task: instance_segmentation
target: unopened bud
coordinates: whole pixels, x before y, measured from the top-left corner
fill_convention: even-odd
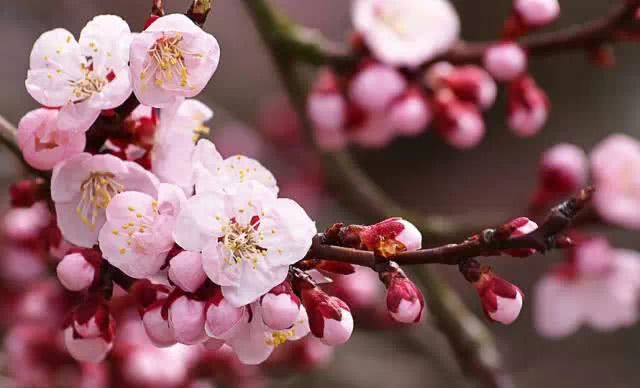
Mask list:
[[[95,279],[96,268],[93,264],[86,260],[82,253],[72,253],[65,256],[59,263],[56,269],[58,279],[65,288],[71,291],[80,291],[89,287]]]
[[[474,286],[480,298],[485,315],[492,320],[507,325],[513,323],[519,315],[523,304],[523,296],[521,290],[516,286],[497,276],[487,267],[483,267],[482,272],[479,279],[473,283]]]
[[[508,123],[510,127],[517,135],[525,137],[534,135],[543,127],[547,120],[549,113],[550,104],[546,94],[542,91],[531,77],[525,76],[514,81],[509,85],[508,108]]]
[[[207,277],[202,267],[202,263],[201,254],[197,252],[184,251],[179,253],[171,259],[168,273],[169,279],[177,286],[184,291],[189,292],[195,292],[205,281]]]
[[[484,54],[483,63],[488,72],[496,79],[500,81],[510,81],[516,78],[525,72],[527,65],[527,56],[523,49],[518,44],[509,42],[500,43],[488,48]]]
[[[384,257],[391,256],[404,251],[414,251],[420,249],[422,244],[422,237],[420,231],[411,223],[401,218],[396,217],[387,219],[378,223],[364,228],[359,232],[361,243],[369,250],[376,252]]]
[[[477,107],[473,104],[459,100],[448,90],[444,90],[436,95],[435,102],[435,120],[438,131],[445,141],[452,146],[457,148],[464,149],[472,148],[478,145],[484,136],[485,132],[485,127],[483,119]]]
[[[387,288],[386,305],[391,317],[396,321],[402,323],[414,323],[420,321],[424,312],[425,304],[423,294],[415,284],[397,267],[393,266],[387,271],[380,273],[380,277]]]
[[[335,297],[330,296],[318,288],[306,288],[302,290],[302,301],[308,313],[310,328],[313,335],[320,339],[324,344],[332,346],[344,344],[351,337],[354,322],[349,307],[341,300]]]
[[[508,226],[513,229],[510,238],[522,236],[530,233],[536,230],[538,226],[535,222],[531,220],[526,217],[519,217],[509,222]],[[532,248],[522,248],[520,249],[512,249],[504,251],[507,255],[514,257],[527,257],[537,252]]]
[[[43,179],[26,179],[13,183],[10,188],[11,207],[30,207],[39,201],[47,198],[47,186]]]
[[[208,336],[219,339],[226,339],[233,336],[242,321],[249,318],[245,307],[236,307],[231,305],[223,296],[218,288],[212,297],[208,302],[206,312],[205,330]]]
[[[560,8],[558,0],[514,0],[514,8],[516,12],[525,24],[534,27],[539,27],[550,23],[558,17],[560,13]]]
[[[99,362],[103,360],[111,349],[115,330],[115,322],[113,318],[110,314],[107,306],[95,301],[91,301],[78,306],[72,315],[72,319],[67,325],[64,332],[65,345],[72,357],[79,361],[86,362]]]
[[[282,330],[287,329],[293,326],[300,310],[300,300],[293,291],[290,283],[287,281],[275,287],[261,298],[260,302],[261,306],[262,318],[266,325],[275,330]]]
[[[177,341],[187,345],[191,345],[199,343],[206,339],[204,327],[205,325],[205,302],[192,299],[185,295],[183,295],[172,301],[169,307],[168,321]]]
[[[174,334],[169,324],[168,319],[165,319],[162,315],[162,304],[156,304],[158,305],[152,306],[143,313],[142,318],[143,325],[148,337],[155,346],[160,347],[167,347],[173,345],[177,342]]]
[[[412,89],[398,100],[394,102],[390,108],[388,115],[390,123],[396,131],[400,134],[408,136],[415,136],[423,132],[427,127],[432,117],[431,111],[425,97],[417,90]]]
[[[495,82],[491,76],[483,69],[477,66],[471,65],[468,65],[455,68],[444,78],[445,85],[450,88],[459,99],[472,103],[484,110],[492,106],[495,101],[497,90]]]
[[[376,63],[364,66],[352,79],[349,89],[349,96],[352,102],[364,110],[369,113],[377,113],[384,112],[391,103],[394,100],[403,94],[407,87],[407,83],[403,76],[396,70],[392,67]]]

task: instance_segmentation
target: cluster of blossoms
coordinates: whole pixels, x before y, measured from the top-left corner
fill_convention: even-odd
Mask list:
[[[220,56],[217,41],[185,16],[177,14],[151,18],[143,32],[133,34],[124,20],[112,15],[97,16],[82,30],[79,41],[63,28],[46,32],[34,43],[26,88],[43,107],[25,115],[18,127],[19,146],[27,163],[51,178],[20,182],[12,187],[13,210],[6,219],[10,243],[33,257],[33,266],[17,266],[9,254],[2,262],[11,270],[6,276],[34,279],[47,276],[47,259],[55,263],[59,285],[51,291],[69,313],[57,320],[65,331],[44,341],[58,352],[62,342],[72,357],[81,362],[98,363],[108,356],[113,363],[123,362],[122,374],[144,374],[136,377],[183,383],[185,374],[202,360],[225,351],[243,364],[261,364],[275,352],[272,363],[322,364],[330,354],[328,346],[344,344],[352,334],[354,323],[350,305],[331,293],[341,294],[358,309],[371,308],[382,283],[387,289],[383,322],[417,323],[426,308],[422,294],[398,266],[364,273],[351,265],[335,263],[307,255],[317,232],[315,224],[297,202],[279,196],[279,188],[272,173],[255,160],[238,154],[224,159],[211,141],[198,138],[210,131],[204,124],[214,116],[210,108],[194,98],[214,74]],[[360,226],[350,236],[364,250],[390,249],[394,253],[421,249],[421,235],[409,221],[393,218],[371,226]],[[158,373],[149,363],[155,358],[175,360],[175,368]],[[348,288],[353,273],[362,278],[363,291]],[[32,308],[45,309],[41,300],[32,302]],[[15,341],[24,343],[26,333],[18,333]],[[130,316],[133,307],[141,318],[137,321]],[[45,371],[56,365],[39,365]]]
[[[328,150],[342,149],[350,142],[367,147],[380,147],[388,144],[397,136],[416,136],[425,131],[432,122],[445,142],[457,148],[465,149],[477,146],[486,134],[482,112],[493,106],[497,92],[496,81],[505,82],[508,95],[507,123],[518,136],[530,136],[536,134],[546,122],[549,114],[549,103],[545,94],[527,72],[527,53],[516,43],[516,39],[534,29],[552,22],[559,14],[558,0],[515,0],[512,14],[505,24],[502,40],[485,51],[482,66],[470,65],[455,66],[440,59],[458,42],[460,24],[457,14],[447,0],[421,1],[355,0],[352,9],[352,20],[355,28],[354,49],[361,58],[359,64],[349,71],[326,69],[322,71],[308,99],[308,112],[315,129],[315,136],[319,145]]]

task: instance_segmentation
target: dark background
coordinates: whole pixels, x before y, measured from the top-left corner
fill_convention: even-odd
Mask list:
[[[478,148],[464,153],[451,149],[430,132],[417,139],[397,141],[384,150],[357,152],[358,157],[369,174],[400,202],[434,214],[459,214],[497,211],[515,216],[519,214],[535,184],[537,162],[541,151],[560,141],[574,142],[588,149],[608,133],[622,131],[639,137],[637,100],[640,95],[640,47],[630,44],[617,48],[617,67],[605,70],[591,66],[581,51],[531,59],[531,72],[550,97],[553,106],[549,123],[537,138],[521,139],[511,134],[505,126],[503,93],[487,117],[488,135]],[[640,332],[637,327],[610,333],[596,333],[588,329],[561,340],[546,340],[536,334],[531,324],[532,305],[526,301],[522,317],[510,327],[487,324],[495,334],[507,363],[520,387],[638,387],[640,352]],[[425,323],[411,330],[424,337],[430,356],[417,352],[396,334],[358,332],[350,342],[336,352],[336,361],[327,369],[315,374],[314,380],[291,378],[290,386],[379,387],[466,387],[475,385],[463,382],[449,351],[438,334]],[[97,14],[112,13],[124,17],[134,30],[145,22],[148,0],[0,0],[0,113],[15,123],[27,111],[38,106],[25,91],[24,84],[31,45],[43,31],[61,26],[77,35],[87,21]],[[205,27],[219,40],[222,49],[221,64],[209,85],[199,98],[223,109],[216,109],[217,116],[211,126],[215,136],[216,128],[231,120],[253,124],[261,101],[282,92],[268,56],[239,0],[217,0]],[[276,2],[296,21],[319,29],[333,40],[345,40],[350,30],[349,0],[281,0]],[[462,20],[464,39],[483,40],[496,38],[510,6],[509,0],[489,1],[459,0],[454,2]],[[532,287],[547,266],[561,256],[551,255],[507,264],[506,260],[494,261],[498,271],[531,295]],[[547,30],[591,19],[604,13],[613,1],[597,0],[563,0],[561,19]],[[4,196],[7,185],[22,172],[14,157],[4,150],[0,152],[0,187]],[[478,299],[453,268],[438,268],[460,291],[473,311],[481,314]],[[640,245],[632,232],[611,236],[616,246],[639,249]],[[166,0],[168,11],[184,11],[189,0]],[[324,206],[320,220],[335,220]]]

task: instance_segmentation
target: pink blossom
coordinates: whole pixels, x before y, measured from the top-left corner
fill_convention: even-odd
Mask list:
[[[258,184],[263,187],[274,196],[278,193],[279,189],[275,178],[271,172],[256,160],[240,155],[231,156],[225,159],[218,153],[214,144],[208,140],[200,139],[197,144],[192,159],[193,173],[196,193],[215,192],[233,194],[239,186],[251,182]]]
[[[274,330],[265,325],[263,321],[261,308],[258,303],[254,303],[247,307],[251,309],[250,319],[242,323],[237,333],[227,341],[241,362],[253,365],[262,363],[269,357],[275,348],[289,341],[295,341],[301,339],[309,333],[309,323],[307,314],[305,308],[301,307],[294,323],[293,327],[283,330]]]
[[[160,110],[159,123],[156,129],[151,156],[152,171],[161,181],[178,185],[188,194],[192,194],[193,186],[192,162],[191,157],[195,150],[197,141],[200,135],[205,135],[209,133],[209,129],[204,124],[213,118],[213,111],[200,101],[194,99],[178,100],[167,108]]]
[[[65,130],[58,128],[57,120],[59,114],[59,110],[40,108],[27,113],[20,121],[18,126],[17,139],[24,158],[32,167],[42,170],[50,170],[58,163],[73,156],[82,152],[85,146],[85,136],[83,132],[79,131]]]
[[[492,106],[495,100],[497,92],[497,87],[495,82],[487,72],[480,67],[472,65],[467,65],[454,68],[442,79],[444,86],[448,87],[458,98],[464,101],[471,102],[483,110],[485,110]]]
[[[91,247],[98,242],[98,235],[106,221],[105,210],[114,196],[126,190],[135,190],[155,196],[157,191],[157,178],[133,162],[126,162],[110,155],[91,155],[87,153],[81,153],[59,164],[54,168],[51,184],[51,196],[55,204],[58,226],[62,232],[64,238],[73,244],[84,247]]]
[[[560,15],[560,8],[558,0],[514,0],[514,8],[516,12],[525,23],[525,24],[536,27],[548,24],[555,20]]]
[[[581,241],[571,253],[569,261],[558,266],[543,277],[535,287],[535,297],[534,322],[539,334],[550,337],[561,337],[573,334],[582,323],[598,330],[607,331],[630,326],[638,321],[638,302],[640,295],[640,255],[635,251],[612,249],[604,239],[595,238]]]
[[[115,195],[106,209],[106,222],[99,235],[99,244],[105,259],[128,275],[135,278],[143,278],[151,276],[158,272],[165,262],[167,255],[174,244],[173,231],[178,214],[186,199],[182,190],[176,186],[162,183],[158,187],[158,196],[157,200],[152,196],[143,192],[133,191],[128,191]]]
[[[514,81],[509,85],[508,108],[508,123],[510,127],[517,135],[525,137],[534,135],[543,127],[547,120],[550,106],[548,98],[542,89],[540,89],[533,79],[529,76],[525,76]]]
[[[34,44],[30,58],[30,69],[25,83],[28,91],[38,102],[47,107],[62,107],[57,122],[57,128],[79,131],[83,131],[89,128],[100,114],[101,110],[114,108],[122,104],[131,93],[131,83],[128,66],[131,35],[129,27],[122,18],[112,15],[98,15],[83,28],[78,43],[69,31],[59,28],[43,33]]]
[[[260,303],[263,321],[269,327],[275,330],[282,330],[290,328],[294,325],[295,321],[299,314],[300,306],[300,301],[298,297],[293,291],[289,282],[284,282],[271,290],[260,298]]]
[[[595,208],[601,217],[608,222],[635,230],[640,229],[640,177],[638,173],[640,166],[640,143],[636,139],[624,134],[613,134],[606,138],[593,148],[590,157],[593,180],[596,188],[593,201]]]
[[[300,206],[292,200],[275,198],[270,190],[256,182],[250,182],[239,186],[234,195],[211,191],[197,194],[189,200],[179,216],[175,231],[175,237],[178,244],[185,249],[196,252],[202,252],[203,267],[209,278],[215,283],[221,286],[224,297],[233,305],[239,307],[255,301],[258,297],[285,280],[290,265],[302,259],[306,254],[316,233],[315,225]]]
[[[485,133],[485,126],[481,115],[477,108],[472,104],[458,100],[449,90],[444,90],[436,95],[435,104],[435,120],[438,131],[447,143],[457,148],[464,149],[472,148],[478,145],[483,138]]]
[[[392,67],[381,64],[375,63],[366,66],[355,75],[351,81],[349,88],[349,96],[351,101],[367,112],[372,113],[376,113],[383,112],[390,104],[395,99],[404,93],[407,87],[407,82],[399,72]]]
[[[502,81],[510,81],[523,74],[527,66],[527,56],[523,49],[518,44],[510,42],[505,42],[494,45],[486,50],[483,60],[484,66],[495,79]]]
[[[183,97],[193,97],[201,92],[211,78],[219,63],[220,49],[217,41],[213,36],[205,32],[186,16],[181,14],[171,14],[158,19],[145,30],[139,34],[135,34],[131,43],[130,62],[134,93],[141,103],[154,107],[165,107],[177,101]]]
[[[302,291],[302,301],[304,306],[308,312],[310,329],[313,335],[320,339],[325,345],[334,346],[344,344],[350,337],[352,333],[354,324],[350,309],[343,301],[338,298],[328,295],[316,287],[317,288],[304,288]]]
[[[356,30],[362,37],[376,58],[383,62],[393,66],[401,66],[416,67],[425,62],[448,50],[457,40],[460,26],[458,17],[453,7],[445,0],[433,0],[429,1],[415,0],[396,1],[392,0],[355,0],[352,6],[352,20]]]
[[[195,292],[205,281],[207,277],[202,267],[202,261],[201,254],[196,252],[183,251],[172,258],[169,263],[169,279],[179,288],[187,292]]]
[[[56,269],[58,278],[63,286],[67,289],[73,291],[80,291],[89,287],[93,281],[96,271],[93,265],[80,253],[72,253],[65,256],[59,263]]]
[[[193,299],[185,295],[178,298],[171,302],[169,309],[169,326],[172,330],[177,341],[184,344],[191,345],[203,342],[206,338],[205,329],[205,303],[201,301]]]
[[[322,71],[313,87],[313,91],[309,96],[307,102],[307,112],[314,127],[314,134],[316,139],[316,143],[323,149],[328,150],[338,150],[344,148],[347,142],[347,138],[343,132],[347,119],[347,103],[344,97],[338,88],[335,75],[329,70]]]

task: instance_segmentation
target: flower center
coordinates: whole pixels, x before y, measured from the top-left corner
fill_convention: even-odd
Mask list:
[[[111,234],[118,236],[121,232],[126,235],[125,242],[127,244],[119,249],[119,254],[125,254],[128,249],[132,249],[136,252],[143,254],[149,253],[154,246],[154,242],[157,237],[153,232],[153,226],[159,214],[158,203],[155,199],[152,203],[152,208],[153,212],[150,216],[139,212],[135,207],[129,205],[128,210],[132,216],[133,221],[130,221],[123,224],[120,229],[113,229]]]
[[[403,18],[399,11],[387,9],[380,7],[375,10],[375,13],[379,20],[395,33],[400,36],[405,37],[409,35],[408,29],[406,25],[403,21]]]
[[[87,99],[95,94],[100,93],[104,87],[109,81],[105,78],[97,76],[93,71],[88,68],[85,68],[85,76],[82,80],[74,82],[74,86],[73,95],[75,98],[73,102],[79,102],[83,101]]]
[[[282,331],[275,331],[271,333],[271,338],[266,338],[265,343],[272,346],[277,347],[287,342],[287,340],[295,335],[295,331],[293,328],[288,330]]]
[[[155,71],[155,84],[160,87],[166,82],[170,82],[176,77],[179,81],[181,87],[188,87],[188,71],[184,63],[185,55],[179,45],[184,39],[182,35],[178,33],[174,36],[169,38],[165,37],[157,40],[148,52],[154,63],[158,66],[160,71]],[[151,65],[148,65],[142,72],[140,76],[141,80],[145,78],[148,70]]]
[[[97,217],[108,205],[111,199],[116,195],[124,191],[124,186],[114,180],[114,174],[107,172],[91,172],[88,178],[82,182],[80,188],[81,198],[76,209],[76,213],[84,224],[89,227],[91,231],[95,230]]]
[[[223,227],[224,236],[220,240],[230,253],[230,257],[225,257],[225,261],[229,264],[237,264],[243,261],[248,261],[255,266],[259,259],[266,255],[266,249],[259,246],[258,241],[262,239],[262,235],[258,230],[259,221],[253,222],[249,224],[239,224],[233,220]]]

